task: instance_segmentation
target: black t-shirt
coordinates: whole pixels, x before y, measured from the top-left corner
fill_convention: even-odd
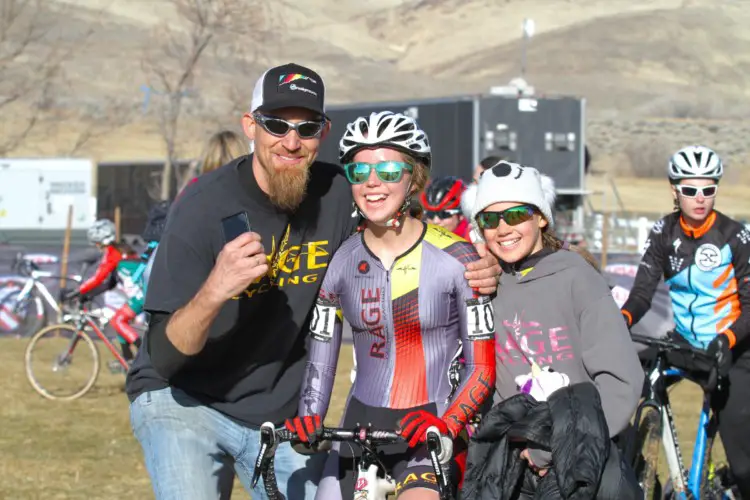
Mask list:
[[[257,184],[252,169],[252,154],[238,159],[204,176],[187,187],[173,204],[151,271],[145,307],[151,315],[150,327],[127,379],[127,392],[131,402],[143,392],[174,386],[233,419],[247,425],[257,426],[266,421],[277,423],[295,415],[307,355],[306,334],[309,316],[330,258],[339,246],[355,230],[358,218],[353,216],[351,189],[339,166],[320,162],[312,164],[306,198],[293,215],[276,208]],[[183,356],[167,338],[164,330],[170,314],[187,304],[206,280],[224,244],[221,218],[246,210],[253,231],[260,234],[265,251],[271,258],[268,275],[250,285],[244,293],[226,303],[211,326],[208,340],[203,350],[195,356]]]

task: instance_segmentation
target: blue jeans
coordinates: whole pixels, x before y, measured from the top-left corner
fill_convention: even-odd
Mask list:
[[[141,394],[130,406],[131,425],[135,436],[143,448],[146,467],[150,476],[157,500],[213,500],[230,498],[235,471],[246,490],[254,500],[267,499],[261,478],[255,489],[251,487],[255,459],[259,451],[259,431],[238,424],[219,412],[203,405],[180,389],[167,388]],[[275,469],[279,490],[289,499],[314,499],[326,454],[302,455],[294,451],[287,442],[278,446],[275,457]]]

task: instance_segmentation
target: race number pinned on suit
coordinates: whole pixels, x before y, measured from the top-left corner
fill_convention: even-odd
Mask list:
[[[315,305],[310,323],[310,330],[312,337],[316,340],[323,342],[328,342],[332,339],[335,325],[337,310],[336,306],[322,303],[319,300]]]
[[[466,301],[467,312],[468,334],[469,339],[473,341],[482,340],[488,340],[494,338],[495,328],[494,310],[490,297],[483,296],[477,299],[470,299]]]

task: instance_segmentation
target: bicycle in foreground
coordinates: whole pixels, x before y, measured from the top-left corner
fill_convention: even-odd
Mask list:
[[[740,497],[733,492],[728,467],[717,468],[710,457],[717,430],[717,419],[710,406],[710,390],[723,382],[718,378],[714,359],[704,351],[666,339],[657,339],[631,333],[632,340],[647,346],[655,351],[655,358],[646,371],[647,385],[645,398],[637,408],[635,418],[637,426],[636,455],[631,451],[627,456],[634,456],[633,465],[646,499],[703,500],[735,499]],[[668,389],[680,380],[690,380],[705,389],[690,469],[686,471],[678,441]],[[702,366],[714,366],[705,374],[690,373],[669,364],[669,356],[674,354],[697,361]],[[670,491],[663,498],[657,470],[661,443],[665,454],[669,472]]]
[[[62,322],[45,327],[32,336],[25,351],[25,369],[27,378],[32,387],[42,396],[48,399],[70,401],[82,397],[93,387],[98,377],[100,368],[100,355],[92,335],[100,339],[114,357],[114,361],[108,364],[110,371],[127,373],[129,365],[118,350],[116,344],[102,332],[108,321],[102,308],[91,309],[88,302],[77,300],[72,301],[69,308],[64,307]]]
[[[386,500],[387,496],[395,492],[396,484],[377,455],[377,446],[403,442],[403,438],[396,432],[358,426],[352,429],[324,427],[321,438],[325,441],[336,441],[357,444],[362,450],[354,492],[354,500]],[[261,426],[260,433],[261,448],[255,463],[252,485],[256,487],[259,477],[263,478],[264,488],[270,500],[286,500],[284,495],[279,491],[274,470],[274,456],[278,444],[284,442],[300,443],[296,435],[285,428],[276,429],[272,423],[266,422]],[[448,438],[441,435],[436,427],[430,427],[427,431],[426,445],[438,485],[440,500],[453,500],[452,486],[450,478],[450,466],[453,450],[453,442]]]

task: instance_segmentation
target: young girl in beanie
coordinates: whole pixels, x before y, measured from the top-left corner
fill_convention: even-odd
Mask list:
[[[496,317],[496,404],[522,391],[543,399],[562,385],[592,382],[598,390],[610,437],[617,435],[626,428],[639,400],[644,374],[620,313],[607,284],[589,255],[590,263],[574,248],[568,249],[552,234],[555,192],[552,180],[535,169],[508,162],[501,162],[482,174],[471,216],[489,249],[501,262],[504,269],[494,306]],[[530,443],[522,454],[539,476],[543,476],[552,463],[549,450],[535,449]]]

